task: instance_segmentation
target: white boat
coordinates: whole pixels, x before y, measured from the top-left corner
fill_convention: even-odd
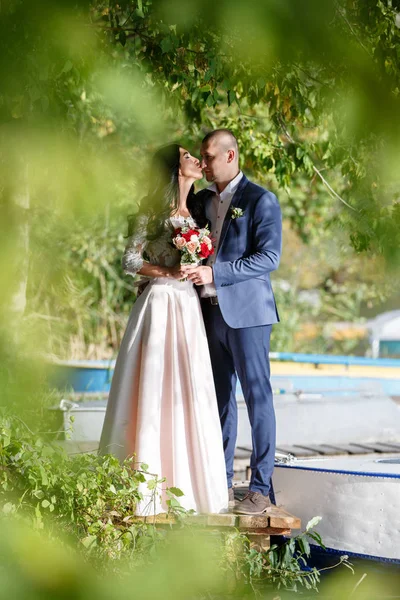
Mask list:
[[[316,515],[323,518],[316,528],[329,551],[400,564],[400,406],[396,400],[385,393],[380,381],[362,381],[352,388],[350,379],[341,376],[341,391],[336,384],[332,390],[324,389],[302,392],[295,389],[274,397],[277,423],[277,450],[273,486],[276,503],[301,519],[303,525]],[[251,448],[251,434],[244,402],[240,400],[238,443],[236,463],[238,478],[248,478]],[[289,390],[290,380],[281,382],[282,389]]]
[[[317,530],[328,550],[388,562],[400,563],[400,456],[366,455],[302,459],[293,459],[276,464],[273,480],[276,503],[297,516],[306,524],[313,516],[321,516],[322,520],[318,525]]]

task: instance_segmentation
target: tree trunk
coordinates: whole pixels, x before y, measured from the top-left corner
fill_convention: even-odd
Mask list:
[[[26,305],[26,295],[28,279],[29,255],[29,218],[30,198],[26,165],[22,165],[19,175],[19,180],[15,185],[9,186],[3,190],[3,203],[4,210],[1,227],[2,247],[2,264],[3,262],[1,286],[5,292],[2,298],[3,310],[3,318],[9,319],[8,325],[12,325],[13,329],[18,328],[18,320],[23,316]]]
[[[26,183],[23,188],[16,193],[13,199],[13,202],[18,216],[15,225],[15,244],[16,254],[13,262],[15,266],[15,285],[10,300],[10,307],[15,316],[23,316],[26,305],[26,294],[28,278],[29,256],[29,212],[30,202],[29,189]]]

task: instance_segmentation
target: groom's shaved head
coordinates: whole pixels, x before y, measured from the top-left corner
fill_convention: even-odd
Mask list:
[[[236,138],[232,132],[228,129],[217,129],[207,134],[202,141],[202,145],[208,145],[211,141],[220,147],[222,151],[234,150],[237,157],[238,157],[238,143]]]
[[[216,182],[219,191],[222,191],[226,185],[238,175],[239,171],[239,156],[237,139],[229,129],[217,129],[207,134],[203,139],[200,152],[202,157],[201,166],[208,182]]]

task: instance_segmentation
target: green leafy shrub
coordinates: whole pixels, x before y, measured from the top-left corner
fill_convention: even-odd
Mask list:
[[[147,550],[160,536],[156,528],[145,525],[131,525],[128,520],[134,515],[137,502],[142,498],[138,485],[148,479],[148,485],[156,494],[163,481],[149,475],[145,468],[134,468],[128,459],[122,464],[113,456],[98,457],[92,454],[80,454],[69,456],[59,445],[45,443],[38,436],[34,436],[23,422],[15,418],[2,418],[0,428],[0,498],[3,514],[20,516],[38,529],[45,529],[54,535],[61,529],[87,550],[86,554],[96,558],[118,559],[132,552],[139,554],[141,549]],[[175,499],[174,493],[169,491],[171,499]],[[172,490],[179,495],[180,490]]]
[[[69,547],[75,547],[85,560],[103,572],[114,572],[120,576],[125,575],[134,568],[140,568],[161,561],[176,544],[203,546],[206,557],[224,575],[223,579],[232,594],[239,595],[246,589],[254,592],[269,585],[294,590],[299,586],[317,590],[319,572],[315,569],[305,571],[310,553],[309,539],[322,546],[321,538],[311,529],[316,522],[310,522],[304,533],[281,544],[273,546],[264,554],[252,548],[246,535],[236,530],[214,535],[185,518],[190,514],[181,506],[178,499],[184,493],[175,487],[167,488],[169,510],[175,527],[156,527],[150,518],[146,522],[135,520],[135,509],[138,501],[143,499],[138,487],[144,481],[155,496],[166,481],[148,473],[147,465],[139,465],[136,469],[130,459],[121,463],[113,456],[98,457],[92,454],[69,455],[56,444],[44,443],[40,437],[33,434],[24,422],[17,418],[3,415],[0,419],[0,508],[0,524],[11,517],[32,528],[43,532],[49,538]]]

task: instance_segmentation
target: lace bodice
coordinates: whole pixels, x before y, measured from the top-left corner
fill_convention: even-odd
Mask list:
[[[192,217],[173,216],[166,221],[164,231],[156,240],[147,240],[147,231],[148,217],[144,215],[138,218],[136,230],[128,240],[122,260],[122,265],[125,273],[135,276],[138,271],[142,268],[144,262],[167,267],[172,267],[179,263],[180,259],[180,253],[171,243],[172,236],[174,229],[187,225],[190,227],[197,227],[196,223]]]

